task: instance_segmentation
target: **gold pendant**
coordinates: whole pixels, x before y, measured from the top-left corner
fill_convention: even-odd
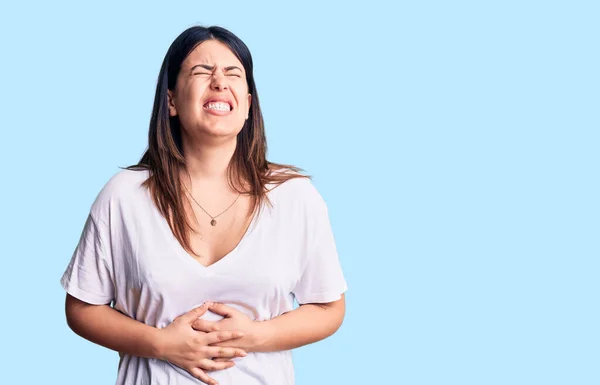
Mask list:
[[[212,225],[210,226],[215,226],[217,223],[215,219],[212,219],[210,223]]]

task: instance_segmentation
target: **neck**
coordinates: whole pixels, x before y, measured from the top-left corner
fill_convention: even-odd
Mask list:
[[[237,144],[235,136],[232,140],[219,143],[208,143],[205,141],[201,142],[197,141],[183,140],[183,149],[188,172],[192,180],[197,181],[201,181],[204,183],[216,183],[218,184],[227,183],[227,170]]]

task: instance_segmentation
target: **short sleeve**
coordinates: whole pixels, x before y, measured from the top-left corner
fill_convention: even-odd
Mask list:
[[[293,293],[299,304],[332,302],[340,299],[342,294],[348,289],[341,267],[326,205],[321,196],[314,190],[313,199],[309,199],[309,206],[307,214],[307,221],[305,266],[301,276],[294,289]]]
[[[114,277],[109,245],[105,242],[108,238],[108,226],[101,221],[96,220],[90,212],[87,218],[81,236],[70,261],[61,279],[60,283],[69,294],[87,303],[98,305],[108,304],[114,300]]]

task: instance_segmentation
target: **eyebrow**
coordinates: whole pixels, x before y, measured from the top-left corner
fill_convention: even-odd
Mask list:
[[[197,64],[190,69],[190,72],[193,72],[196,67],[201,67],[207,70],[212,71],[214,68],[215,67],[210,65],[204,64]],[[240,68],[236,66],[229,66],[224,68],[224,72],[225,72],[236,69],[241,71],[242,72],[241,68]]]

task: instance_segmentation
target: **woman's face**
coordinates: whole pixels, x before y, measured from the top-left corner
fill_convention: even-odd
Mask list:
[[[246,75],[243,65],[226,45],[216,40],[208,40],[203,42],[194,49],[183,62],[177,79],[175,89],[169,92],[169,116],[178,116],[183,130],[190,136],[235,137],[241,130],[248,116],[251,100],[246,81]]]

